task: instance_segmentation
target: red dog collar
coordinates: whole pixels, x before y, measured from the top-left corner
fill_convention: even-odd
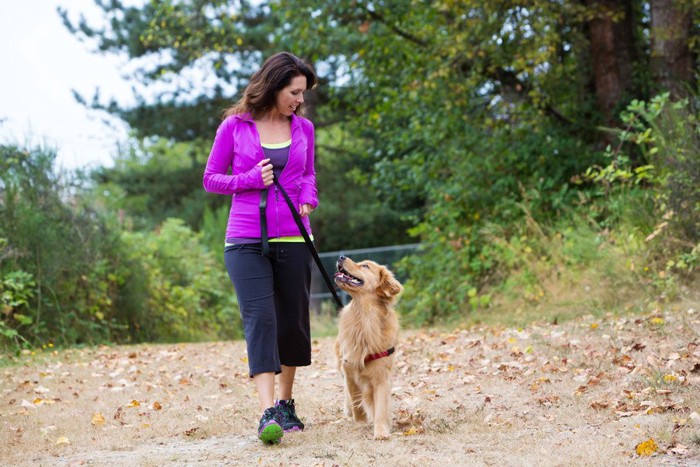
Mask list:
[[[371,361],[385,357],[389,356],[395,352],[395,348],[391,347],[390,349],[377,353],[369,355],[364,359],[364,363],[366,364]]]

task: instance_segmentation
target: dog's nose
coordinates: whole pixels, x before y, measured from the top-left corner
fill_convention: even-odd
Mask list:
[[[339,255],[338,261],[342,261],[346,259],[347,258],[343,255],[341,255],[340,257]]]

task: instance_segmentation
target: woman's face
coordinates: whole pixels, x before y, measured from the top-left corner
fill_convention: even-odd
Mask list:
[[[306,77],[302,75],[294,76],[289,85],[279,91],[276,98],[276,107],[279,112],[287,117],[291,116],[304,101],[303,93],[306,89],[307,83]]]

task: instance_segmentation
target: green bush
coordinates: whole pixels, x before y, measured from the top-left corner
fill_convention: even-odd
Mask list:
[[[529,216],[538,222],[556,218],[579,200],[571,185],[570,179],[600,157],[590,151],[578,140],[553,128],[547,131],[519,126],[505,126],[488,133],[469,131],[451,133],[449,144],[443,145],[433,158],[427,159],[420,167],[428,197],[427,213],[424,220],[411,232],[421,240],[423,247],[419,255],[407,258],[400,266],[410,278],[402,302],[402,310],[407,320],[416,324],[429,323],[489,306],[492,299],[489,287],[500,282],[507,274],[507,252],[492,240],[488,231],[497,225],[504,238],[517,238],[526,231],[525,225]]]
[[[621,134],[621,139],[638,147],[658,171],[660,190],[660,209],[669,216],[670,223],[678,234],[694,244],[700,243],[700,156],[700,117],[698,116],[697,101],[688,99],[675,102],[670,101],[669,93],[654,97],[650,102],[633,101],[621,117],[627,126],[627,130]]]
[[[60,345],[137,342],[149,340],[184,340],[240,337],[240,326],[235,298],[221,262],[201,244],[199,237],[177,220],[168,220],[157,230],[150,232],[127,232],[117,214],[98,209],[77,179],[54,172],[55,151],[40,148],[24,149],[13,146],[0,146],[0,315],[0,346],[15,348],[19,345],[39,346],[49,343]]]
[[[22,278],[25,292],[19,308],[3,316],[4,329],[13,329],[31,344],[50,342],[65,343],[103,342],[110,339],[114,332],[119,333],[118,323],[113,322],[112,294],[117,286],[117,277],[111,274],[113,264],[117,256],[118,234],[108,229],[98,214],[82,203],[70,181],[53,170],[55,151],[38,148],[26,150],[13,146],[0,146],[0,218],[4,219],[0,227],[0,237],[6,239],[0,261],[0,275],[5,293],[9,291],[16,297],[20,290],[16,284],[12,290],[8,280]]]
[[[548,299],[547,284],[560,279],[575,285],[576,281],[597,283],[597,291],[574,298],[585,301],[596,295],[595,305],[588,304],[582,308],[617,306],[626,297],[649,301],[654,293],[661,297],[672,297],[679,290],[673,272],[691,273],[699,265],[700,197],[700,122],[689,100],[672,103],[665,94],[646,103],[634,101],[621,116],[627,127],[619,135],[619,145],[594,154],[581,141],[557,133],[515,128],[468,140],[464,135],[463,151],[455,150],[449,166],[424,164],[430,214],[412,232],[423,240],[420,254],[405,259],[401,266],[410,278],[400,306],[406,319],[416,325],[462,316],[467,317],[492,306],[518,306],[519,301],[535,308]]]
[[[137,340],[175,342],[207,339],[238,338],[242,335],[236,298],[222,262],[202,244],[198,236],[179,219],[168,219],[154,232],[124,232],[123,237],[127,252],[126,263],[130,265],[126,270],[125,290],[130,290],[119,302],[119,308],[130,314],[128,320]]]

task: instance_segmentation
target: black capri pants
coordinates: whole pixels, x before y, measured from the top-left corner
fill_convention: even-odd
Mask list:
[[[225,266],[237,294],[247,347],[250,376],[268,372],[281,373],[281,366],[307,366],[311,364],[311,351],[309,305],[311,273],[311,255],[306,243],[290,242],[269,242],[270,254],[263,257],[261,243],[228,245],[224,253]]]

